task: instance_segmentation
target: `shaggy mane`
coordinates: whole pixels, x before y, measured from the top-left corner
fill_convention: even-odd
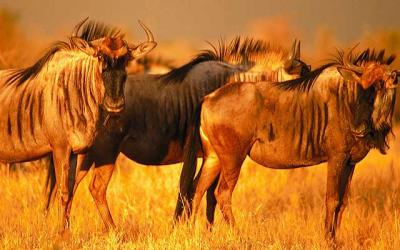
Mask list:
[[[262,64],[270,61],[271,57],[271,54],[275,55],[276,60],[283,60],[287,58],[288,52],[281,48],[263,40],[262,40],[238,36],[228,43],[227,43],[221,39],[219,42],[217,47],[209,42],[212,49],[204,50],[196,56],[188,63],[178,68],[174,69],[168,73],[159,77],[166,83],[175,81],[182,82],[193,67],[200,63],[210,61],[219,61],[232,64],[240,64],[246,67],[251,67],[257,64]]]
[[[19,86],[28,80],[35,78],[41,71],[46,64],[46,63],[50,61],[57,52],[64,50],[71,50],[82,47],[81,45],[74,42],[72,38],[69,42],[62,41],[58,41],[48,48],[44,55],[37,61],[31,66],[21,69],[16,70],[10,74],[8,79],[5,81],[10,84],[15,82]],[[77,36],[87,42],[90,42],[97,39],[104,37],[115,37],[120,34],[120,30],[116,28],[107,26],[105,24],[93,21],[89,21],[80,29],[76,30]]]
[[[303,76],[292,80],[276,83],[273,84],[281,89],[288,90],[298,90],[304,92],[310,90],[313,85],[320,74],[327,68],[333,66],[345,66],[344,62],[345,52],[342,50],[338,49],[336,54],[331,62],[323,65],[316,69],[309,72]],[[385,57],[385,50],[381,50],[377,52],[373,49],[369,49],[369,48],[359,53],[350,53],[349,57],[349,61],[353,64],[358,66],[362,66],[369,62],[376,62],[380,64],[390,65],[395,59],[395,55],[390,55],[389,57]]]

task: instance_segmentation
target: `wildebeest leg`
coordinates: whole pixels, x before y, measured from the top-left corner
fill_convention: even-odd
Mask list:
[[[116,228],[110,212],[106,198],[106,194],[107,188],[113,172],[115,165],[113,164],[106,164],[108,165],[96,166],[95,167],[92,180],[90,184],[89,188],[99,212],[102,219],[105,225],[107,230],[114,229]]]
[[[216,192],[216,198],[220,206],[221,211],[225,220],[229,225],[233,226],[235,225],[235,221],[232,210],[231,201],[233,191],[237,182],[242,164],[244,160],[236,159],[235,160],[236,156],[232,155],[234,157],[228,160],[221,159],[221,174],[219,179],[219,183]]]
[[[219,159],[208,139],[203,133],[201,133],[202,141],[203,148],[204,152],[203,162],[196,181],[195,188],[195,192],[192,203],[192,221],[194,222],[196,214],[202,198],[204,194],[210,187],[214,182],[219,180],[217,178],[220,172],[220,168]]]
[[[206,158],[205,157],[202,166],[201,171],[196,187],[195,192],[192,203],[192,221],[194,222],[201,200],[204,195],[204,194],[214,182],[219,180],[217,178],[220,172],[220,167],[218,158],[214,155],[211,155]]]
[[[90,154],[90,153],[86,154],[78,154],[77,159],[75,176],[73,185],[69,192],[70,192],[69,198],[67,204],[67,209],[66,216],[69,222],[69,220],[73,198],[80,183],[83,178],[85,177],[93,163],[93,160]]]
[[[79,154],[77,155],[72,155],[70,159],[69,182],[69,190],[70,194],[74,194],[80,182],[86,175],[88,171],[93,163],[93,158],[88,154]],[[47,200],[46,205],[46,214],[50,208],[50,204],[54,201],[54,198],[57,192],[56,186],[57,186],[56,179],[55,181],[54,164],[53,159],[51,159],[50,164],[48,176],[49,190],[50,193]],[[70,210],[70,204],[68,208]],[[73,174],[75,176],[70,176]]]
[[[51,155],[48,169],[48,171],[46,179],[46,183],[45,188],[46,186],[46,192],[49,188],[48,193],[49,191],[48,196],[46,201],[45,212],[45,213],[47,216],[50,208],[50,206],[53,202],[57,192],[57,182],[55,174],[55,169],[53,157]]]
[[[355,166],[349,167],[348,161],[348,157],[343,155],[339,155],[328,160],[327,186],[326,199],[326,209],[325,230],[325,234],[327,239],[334,239],[337,229],[337,217],[343,203],[343,197],[347,186],[349,181],[349,178],[354,169]],[[350,170],[347,168],[351,168]]]
[[[56,146],[53,150],[53,156],[55,168],[55,172],[60,200],[61,202],[61,210],[62,208],[61,219],[60,232],[63,233],[69,228],[69,222],[66,216],[67,208],[67,203],[69,199],[69,192],[68,187],[69,181],[68,174],[69,164],[71,149],[63,145],[61,146]]]
[[[355,168],[355,164],[351,163],[348,163],[343,172],[343,174],[341,179],[341,183],[339,193],[339,199],[341,206],[337,209],[340,209],[334,214],[336,215],[335,219],[336,229],[340,228],[342,218],[345,207],[347,207],[349,194],[350,186],[352,178]]]
[[[217,177],[211,185],[207,191],[207,207],[206,212],[207,220],[210,226],[214,223],[214,219],[215,211],[217,203],[216,197],[215,195],[215,191],[218,184],[219,176],[217,176]]]

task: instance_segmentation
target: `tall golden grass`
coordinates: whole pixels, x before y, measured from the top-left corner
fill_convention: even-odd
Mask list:
[[[43,187],[45,176],[45,164],[41,169],[10,172],[9,176],[4,174],[0,175],[0,249],[7,249],[138,249],[323,249],[328,247],[323,234],[326,164],[307,168],[287,171],[266,169],[248,160],[243,167],[233,198],[233,207],[237,222],[237,226],[231,230],[224,222],[218,209],[215,226],[211,232],[207,231],[205,224],[204,203],[195,226],[179,225],[172,228],[172,219],[178,188],[178,177],[182,165],[159,167],[146,167],[135,164],[121,156],[109,187],[108,198],[112,213],[118,228],[116,232],[106,233],[88,189],[91,173],[82,182],[77,192],[73,205],[71,220],[72,234],[70,238],[64,241],[59,241],[56,232],[58,210],[55,205],[47,217],[43,213]],[[398,161],[400,142],[395,142],[387,156],[380,155],[377,151],[373,151],[357,166],[351,188],[350,204],[346,210],[338,236],[339,245],[346,249],[396,249],[400,244],[400,165]]]

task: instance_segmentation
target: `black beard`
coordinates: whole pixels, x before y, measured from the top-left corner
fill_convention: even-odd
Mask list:
[[[372,121],[374,129],[378,130],[389,125],[391,126],[396,96],[396,92],[395,88],[389,88],[391,89],[382,90],[378,91],[374,102],[374,107],[372,115]]]
[[[382,154],[385,154],[389,147],[387,137],[391,131],[392,125],[392,119],[394,108],[396,96],[396,92],[395,88],[391,88],[384,90],[378,91],[374,103],[374,109],[372,115],[372,120],[373,130],[372,134],[374,143],[373,143],[375,147],[379,149]]]

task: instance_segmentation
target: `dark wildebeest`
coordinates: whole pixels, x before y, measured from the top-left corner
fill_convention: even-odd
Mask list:
[[[33,65],[24,69],[0,71],[0,161],[9,163],[27,161],[39,158],[52,152],[55,168],[55,174],[63,210],[61,224],[62,230],[68,228],[69,215],[66,210],[66,206],[70,197],[68,191],[68,171],[71,152],[78,153],[88,148],[93,144],[95,136],[100,107],[111,113],[120,112],[124,106],[124,86],[126,79],[126,66],[129,61],[147,54],[156,44],[147,28],[142,25],[148,35],[148,41],[137,46],[129,45],[119,36],[119,31],[94,22],[85,23],[81,22],[68,42],[57,42]]]
[[[105,120],[101,127],[92,149],[84,156],[78,158],[78,164],[76,172],[76,180],[71,187],[74,191],[94,162],[95,167],[93,177],[89,187],[103,221],[108,229],[115,227],[106,201],[106,190],[113,171],[117,155],[121,152],[129,158],[142,164],[151,165],[160,165],[178,163],[184,161],[184,165],[194,166],[197,161],[197,152],[183,160],[183,152],[185,147],[196,142],[189,137],[190,131],[195,130],[193,126],[195,120],[200,116],[196,111],[199,107],[203,97],[229,82],[229,79],[255,80],[259,78],[277,81],[287,79],[291,79],[307,71],[309,67],[300,61],[300,43],[295,43],[291,55],[281,48],[272,46],[262,41],[236,38],[228,45],[221,42],[218,49],[201,53],[189,63],[166,74],[160,75],[129,75],[125,93],[127,101],[126,108],[119,116],[113,116],[103,113]],[[183,210],[183,202],[186,198],[190,188],[187,183],[182,183],[176,211],[176,217],[180,216]],[[189,173],[181,173],[186,176],[195,174],[195,166],[188,168]],[[244,72],[248,65],[252,65],[252,70]],[[52,186],[48,200],[48,206],[51,200]],[[226,63],[236,63],[235,67]]]
[[[387,137],[390,131],[395,99],[395,88],[398,81],[398,71],[393,71],[389,67],[395,56],[384,59],[384,51],[376,54],[367,50],[357,56],[339,54],[337,62],[327,64],[297,79],[279,83],[262,82],[256,83],[238,83],[224,86],[206,97],[201,107],[200,133],[204,156],[201,172],[196,180],[193,202],[193,220],[204,193],[219,175],[219,181],[215,194],[225,220],[233,226],[234,220],[231,204],[231,196],[238,179],[241,166],[246,156],[266,167],[277,169],[288,169],[308,166],[328,162],[325,229],[327,237],[334,237],[341,220],[342,213],[347,203],[350,182],[354,171],[355,164],[364,158],[371,148],[378,148],[382,153],[388,148]]]

